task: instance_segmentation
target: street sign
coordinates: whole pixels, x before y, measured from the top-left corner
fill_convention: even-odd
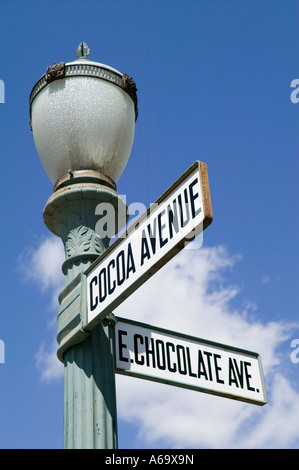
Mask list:
[[[196,162],[128,229],[124,236],[117,239],[91,266],[86,272],[87,314],[85,329],[90,330],[94,327],[95,323],[101,321],[110,313],[125,299],[172,258],[190,241],[205,229],[211,223],[213,218],[206,163]]]
[[[164,383],[260,405],[267,404],[267,398],[260,356],[256,353],[201,339],[150,326],[142,323],[116,317],[115,336],[115,364],[117,373]]]

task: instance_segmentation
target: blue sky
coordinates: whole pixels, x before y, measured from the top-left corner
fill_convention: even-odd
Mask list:
[[[196,160],[207,162],[214,219],[212,224],[205,232],[201,249],[185,250],[117,309],[119,315],[258,352],[262,357],[269,403],[262,407],[131,378],[117,377],[119,448],[272,448],[297,448],[299,444],[299,363],[291,361],[291,341],[299,337],[298,320],[298,119],[299,105],[290,100],[292,80],[298,79],[299,4],[295,1],[240,0],[136,1],[32,1],[0,0],[1,79],[5,84],[5,103],[0,103],[1,171],[1,261],[0,338],[5,344],[5,362],[0,364],[0,448],[62,448],[63,384],[62,367],[55,358],[57,294],[64,285],[60,267],[63,260],[62,245],[43,225],[42,212],[53,188],[39,160],[29,126],[29,93],[51,63],[74,60],[78,44],[84,40],[91,49],[90,59],[109,65],[133,77],[138,89],[139,114],[131,156],[118,185],[118,193],[126,195],[127,203],[141,202],[147,206],[154,201]]]

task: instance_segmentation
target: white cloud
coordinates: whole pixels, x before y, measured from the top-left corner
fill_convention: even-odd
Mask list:
[[[50,293],[51,301],[48,307],[50,312],[55,312],[55,315],[51,316],[51,321],[47,324],[56,334],[56,314],[58,306],[58,296],[65,284],[65,280],[61,270],[61,266],[65,258],[63,245],[61,241],[58,237],[52,236],[43,240],[36,249],[30,248],[27,252],[22,254],[19,258],[18,268],[25,279],[34,281],[42,290],[44,294]],[[56,354],[57,346],[55,335],[52,343],[50,347],[46,346],[43,341],[35,357],[36,365],[41,372],[41,380],[49,381],[63,377],[63,367]]]
[[[270,396],[269,402],[259,414],[254,426],[249,428],[249,432],[242,434],[239,441],[239,446],[249,448],[270,448],[274,449],[281,448],[298,448],[299,434],[298,426],[299,414],[299,409],[298,405],[299,399],[299,393],[293,389],[289,381],[280,372],[274,375],[271,385]]]
[[[50,349],[46,347],[44,343],[42,343],[35,357],[35,362],[37,367],[41,373],[41,380],[49,382],[56,379],[60,379],[63,377],[64,369],[62,363],[58,360],[57,355],[57,343],[55,339],[51,345]]]
[[[57,307],[58,303],[57,304],[58,295],[65,283],[64,277],[62,273],[61,266],[65,258],[63,245],[61,239],[57,237],[51,236],[51,237],[44,239],[37,248],[30,248],[27,252],[22,254],[19,258],[19,269],[26,279],[35,281],[44,292],[48,290],[52,292],[52,297],[51,308]]]
[[[138,439],[131,447],[174,448],[268,448],[290,447],[299,441],[297,402],[299,398],[285,372],[281,351],[284,342],[290,338],[293,325],[283,322],[264,322],[258,316],[258,307],[249,304],[241,309],[236,307],[238,298],[241,294],[239,287],[228,283],[229,272],[240,257],[230,255],[223,246],[209,248],[185,249],[141,287],[115,311],[116,315],[217,342],[258,352],[261,356],[266,381],[269,403],[262,407],[254,405],[130,377],[117,376],[118,418],[138,426]],[[49,291],[59,291],[64,284],[63,276],[58,276],[64,256],[60,240],[51,238],[44,241],[36,251],[31,253],[31,262],[27,263],[28,275]],[[56,343],[48,349],[42,345],[38,355],[38,363],[44,380],[51,380],[62,375],[63,371],[56,357]],[[289,367],[294,367],[288,357]]]

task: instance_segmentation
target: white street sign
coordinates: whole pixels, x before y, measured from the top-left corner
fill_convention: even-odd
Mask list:
[[[125,319],[116,318],[115,337],[115,364],[117,373],[164,383],[260,405],[267,404],[267,398],[260,356],[256,353],[188,336]]]
[[[87,316],[85,328],[89,330],[93,328],[96,322],[102,321],[106,316],[168,261],[173,257],[190,241],[207,227],[213,220],[206,164],[202,162],[195,162],[127,231],[125,235],[117,239],[92,265],[86,272],[87,306]]]

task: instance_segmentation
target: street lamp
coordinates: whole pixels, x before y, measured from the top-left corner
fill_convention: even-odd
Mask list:
[[[30,123],[37,152],[44,168],[54,186],[54,191],[48,200],[43,213],[44,221],[49,230],[61,238],[64,244],[66,259],[62,267],[66,280],[66,286],[60,294],[59,299],[57,338],[58,342],[58,357],[65,365],[64,406],[64,448],[117,448],[117,436],[115,382],[113,348],[113,322],[106,320],[89,332],[83,331],[81,319],[86,305],[82,279],[84,272],[91,264],[109,246],[109,238],[122,228],[127,220],[126,206],[116,189],[116,185],[127,163],[133,142],[137,108],[136,86],[131,78],[106,65],[88,60],[89,48],[83,41],[77,49],[77,60],[67,63],[57,63],[47,68],[46,72],[34,86],[30,96]],[[98,211],[99,204],[109,204],[113,209],[113,220],[107,218],[108,230],[104,233],[97,233],[96,227],[100,213],[103,218],[106,211]],[[115,232],[111,232],[111,227],[116,227]]]

